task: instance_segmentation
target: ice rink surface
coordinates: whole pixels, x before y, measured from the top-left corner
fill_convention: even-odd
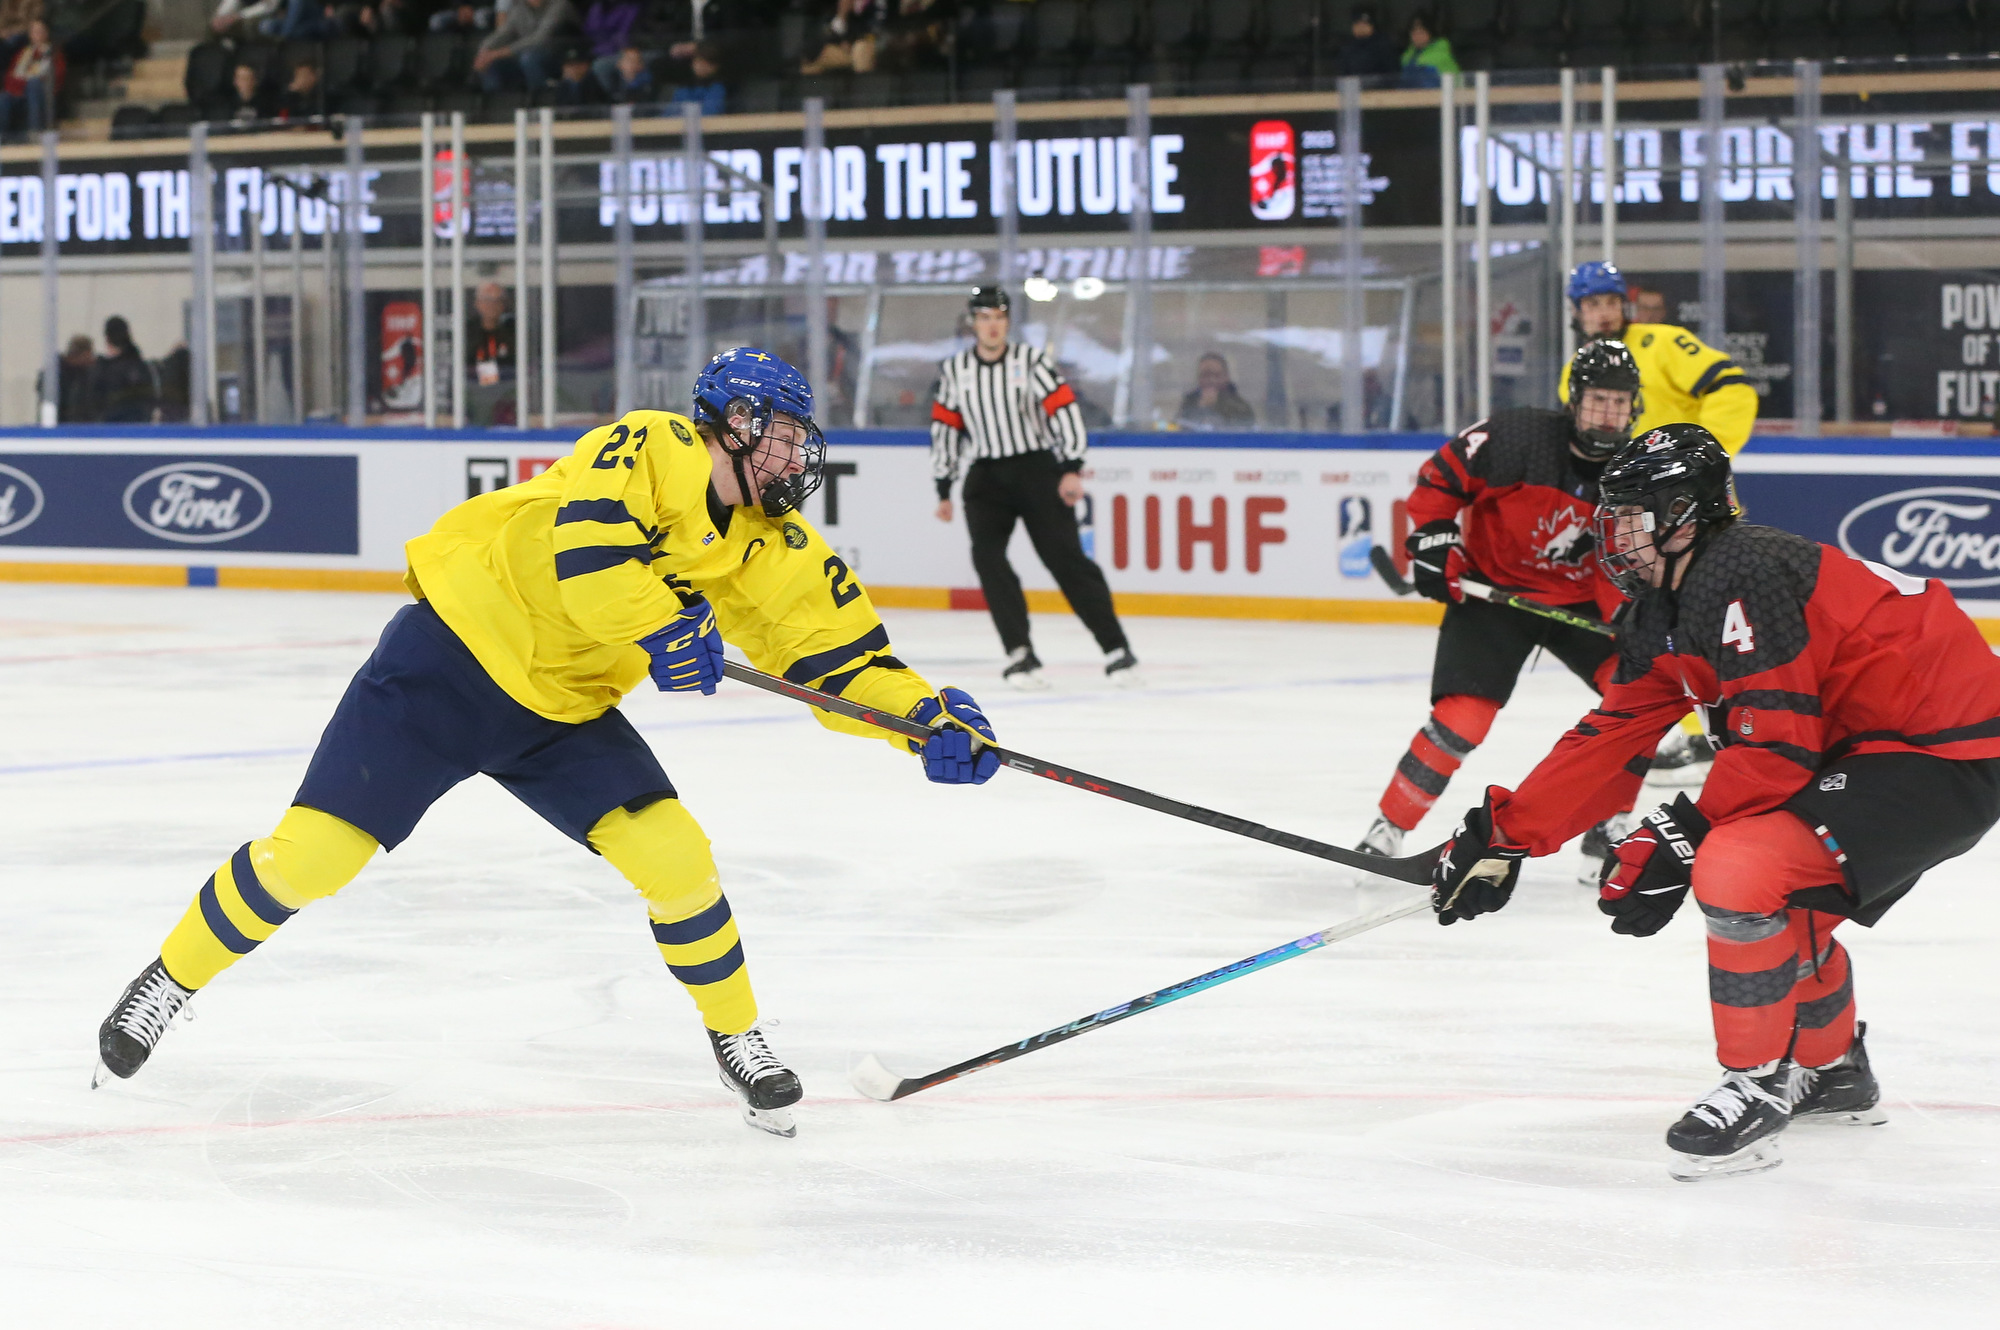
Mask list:
[[[8,861],[0,903],[0,1320],[17,1327],[441,1327],[1409,1325],[1664,1325],[1751,1317],[1791,1325],[1991,1326],[2000,1289],[2000,839],[1937,871],[1876,930],[1844,929],[1891,1119],[1885,1128],[1794,1128],[1775,1173],[1688,1186],[1668,1179],[1662,1130],[1714,1081],[1701,931],[1691,909],[1649,941],[1611,936],[1567,853],[1534,863],[1507,912],[1446,931],[1419,916],[892,1106],[861,1099],[845,1076],[871,1050],[906,1075],[945,1065],[1391,902],[1408,887],[1362,886],[1331,865],[1006,772],[981,789],[935,788],[889,746],[822,731],[797,705],[727,684],[716,698],[642,693],[626,704],[713,839],[775,1043],[807,1083],[795,1141],[750,1131],[720,1088],[692,1006],[660,965],[639,899],[613,872],[481,780],[448,795],[407,844],[220,978],[135,1080],[89,1091],[96,1025],[221,858],[276,823],[336,698],[398,601],[389,596],[0,586],[0,783]],[[1424,710],[1432,633],[1413,627],[1132,620],[1150,688],[1113,692],[1075,621],[1041,615],[1037,637],[1057,690],[1029,697],[1002,689],[984,615],[889,612],[899,654],[933,679],[973,690],[1010,746],[1294,831],[1351,844]],[[1589,700],[1553,662],[1532,674],[1411,848],[1436,841],[1484,783],[1517,779]]]

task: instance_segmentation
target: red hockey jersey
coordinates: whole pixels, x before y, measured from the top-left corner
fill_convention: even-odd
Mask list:
[[[1482,579],[1551,606],[1595,602],[1608,617],[1623,601],[1597,569],[1591,532],[1600,463],[1585,462],[1570,450],[1574,427],[1567,411],[1509,407],[1466,429],[1425,462],[1407,506],[1413,526],[1450,518],[1460,522],[1465,557]]]
[[[1659,738],[1696,703],[1720,749],[1697,806],[1713,825],[1770,811],[1798,792],[1821,767],[1853,753],[1916,752],[1955,760],[2000,757],[2000,662],[1943,583],[1922,581],[1777,529],[1738,522],[1720,531],[1693,562],[1678,594],[1645,596],[1621,625],[1619,668],[1597,707],[1575,726],[1512,794],[1495,789],[1495,818],[1507,838],[1543,855],[1632,803]]]

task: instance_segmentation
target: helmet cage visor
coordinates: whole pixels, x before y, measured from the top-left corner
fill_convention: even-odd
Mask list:
[[[732,398],[715,423],[720,444],[729,457],[746,504],[754,498],[771,518],[797,510],[824,480],[825,440],[816,420],[784,409],[771,399]],[[791,467],[795,456],[799,469]]]
[[[1666,554],[1663,547],[1673,534],[1693,518],[1697,505],[1691,495],[1679,494],[1665,499],[1663,512],[1659,503],[1664,496],[1649,495],[1615,499],[1607,495],[1595,510],[1593,525],[1594,549],[1606,578],[1628,599],[1636,599],[1655,586],[1665,585],[1679,556]]]

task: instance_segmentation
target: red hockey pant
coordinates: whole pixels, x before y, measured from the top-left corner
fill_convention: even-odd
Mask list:
[[[1842,871],[1826,847],[1801,820],[1787,812],[1775,811],[1718,826],[1702,841],[1693,867],[1692,890],[1706,921],[1711,1003],[1719,1060],[1725,1067],[1748,1070],[1789,1054],[1801,1065],[1821,1066],[1838,1059],[1850,1047],[1856,1018],[1849,955],[1831,935],[1843,917],[1786,905],[1790,892],[1842,881]]]

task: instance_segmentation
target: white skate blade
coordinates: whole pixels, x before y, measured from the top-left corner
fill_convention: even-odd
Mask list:
[[[1877,1126],[1885,1124],[1888,1120],[1886,1112],[1879,1104],[1868,1109],[1845,1112],[1800,1115],[1791,1119],[1794,1126],[1813,1124],[1841,1126]]]
[[[1693,1182],[1722,1177],[1748,1175],[1776,1168],[1783,1162],[1776,1136],[1769,1136],[1755,1142],[1732,1154],[1723,1156],[1697,1156],[1676,1152],[1674,1161],[1669,1167],[1669,1175],[1680,1181]]]
[[[796,1136],[796,1125],[789,1109],[759,1110],[745,1103],[742,1107],[742,1117],[747,1124],[757,1129],[776,1136],[789,1139]]]
[[[1052,686],[1040,671],[1018,673],[1006,676],[1004,681],[1016,691],[1029,692],[1049,691]]]
[[[1144,688],[1147,682],[1136,666],[1112,673],[1109,678],[1114,687],[1125,689]]]
[[[903,1081],[886,1067],[874,1054],[867,1054],[850,1072],[850,1082],[858,1091],[871,1098],[879,1101],[888,1102],[895,1099]]]
[[[114,1078],[107,1065],[99,1058],[95,1064],[92,1075],[90,1089],[95,1090]]]

